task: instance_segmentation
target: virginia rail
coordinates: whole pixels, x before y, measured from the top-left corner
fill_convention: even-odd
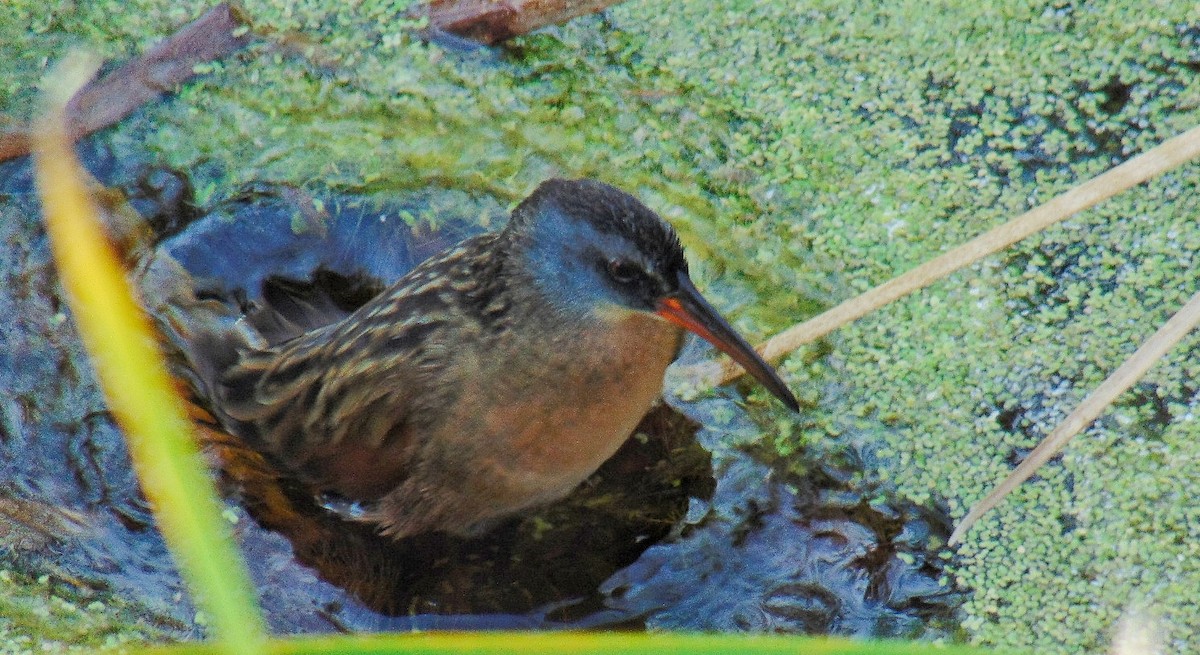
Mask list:
[[[462,535],[477,535],[497,519],[565,496],[617,450],[660,395],[665,370],[680,351],[684,330],[694,332],[733,357],[791,409],[798,410],[796,400],[778,376],[694,288],[677,234],[668,223],[627,193],[593,180],[548,180],[515,209],[505,229],[470,238],[424,262],[347,317],[279,339],[263,339],[253,326],[287,324],[268,304],[230,326],[185,325],[188,316],[174,317],[175,341],[186,357],[192,389],[220,429],[261,454],[273,465],[317,493],[346,501],[332,504],[398,538],[436,530]]]

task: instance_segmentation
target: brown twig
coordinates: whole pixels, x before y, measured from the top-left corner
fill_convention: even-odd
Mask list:
[[[116,123],[143,105],[173,90],[179,84],[194,76],[196,65],[216,60],[245,46],[251,38],[248,28],[249,21],[241,10],[228,3],[221,3],[165,40],[98,81],[89,84],[68,105],[66,110],[70,138],[74,140]],[[30,153],[30,131],[26,128],[0,134],[0,162]]]
[[[67,118],[71,138],[75,140],[116,123],[143,105],[160,97],[195,75],[196,65],[217,60],[245,46],[251,39],[249,19],[241,9],[228,2],[222,2],[163,41],[102,79],[87,86],[67,107]],[[412,15],[428,15],[431,28],[490,45],[552,24],[562,23],[579,16],[598,12],[622,0],[433,0],[413,10]],[[0,132],[0,162],[30,153],[30,135],[28,127]]]
[[[481,43],[490,45],[553,24],[560,24],[577,17],[598,12],[623,0],[432,0],[409,13],[416,16],[429,16],[430,28],[447,32]]]
[[[1065,446],[1076,434],[1089,425],[1122,393],[1144,376],[1151,366],[1200,323],[1200,293],[1197,293],[1131,356],[1066,417],[1021,463],[1018,467],[985,498],[973,506],[952,533],[948,544],[958,543],[969,528],[986,512],[997,505],[1012,491]]]
[[[1200,156],[1200,127],[1195,127],[1077,186],[1024,214],[946,253],[780,333],[756,348],[766,361],[773,362],[803,345],[816,340],[845,325],[897,299],[922,288],[964,267],[1017,242],[1081,211]],[[695,364],[682,372],[698,389],[723,384],[743,374],[743,370],[728,358]]]

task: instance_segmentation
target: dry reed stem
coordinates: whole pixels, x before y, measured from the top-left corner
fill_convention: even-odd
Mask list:
[[[1200,155],[1200,125],[1187,131],[1069,190],[1012,220],[919,266],[780,333],[756,348],[766,361],[773,362],[803,345],[816,340],[845,325],[881,307],[1071,216],[1167,171],[1171,170]],[[690,366],[681,372],[698,388],[721,385],[745,373],[739,366],[727,357]]]
[[[952,545],[958,543],[969,528],[986,512],[997,505],[1012,491],[1065,446],[1075,435],[1093,422],[1114,400],[1135,383],[1167,352],[1200,323],[1200,293],[1197,293],[1131,356],[1071,412],[989,495],[972,507],[953,532],[948,543]]]

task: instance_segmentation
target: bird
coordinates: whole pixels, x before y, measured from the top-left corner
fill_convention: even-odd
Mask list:
[[[435,531],[468,538],[482,535],[501,520],[568,495],[618,449],[661,395],[666,369],[680,353],[686,331],[697,334],[737,361],[792,411],[799,411],[796,399],[781,378],[700,294],[690,277],[681,241],[669,223],[630,194],[599,181],[554,179],[543,182],[513,210],[504,228],[470,237],[429,258],[350,313],[280,286],[235,320],[200,320],[195,310],[212,304],[194,300],[193,311],[159,317],[186,364],[182,377],[209,428],[234,439],[321,499],[322,506],[346,519],[373,523],[380,534],[398,539]]]

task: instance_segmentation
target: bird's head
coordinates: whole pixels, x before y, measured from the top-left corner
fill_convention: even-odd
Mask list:
[[[506,233],[518,244],[515,250],[540,291],[565,313],[583,316],[614,310],[644,312],[699,335],[739,363],[791,409],[799,411],[795,398],[777,374],[703,297],[692,283],[680,241],[672,226],[636,199],[609,185],[591,180],[553,180],[543,183],[515,209]]]

